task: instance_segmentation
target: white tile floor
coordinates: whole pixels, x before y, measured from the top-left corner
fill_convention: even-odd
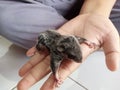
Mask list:
[[[104,60],[104,56],[103,52],[95,52],[95,53],[88,57],[86,61],[80,66],[80,68],[75,71],[70,77],[72,77],[74,80],[83,85],[90,90],[120,90],[120,70],[119,70],[115,72],[111,72],[106,68]],[[0,90],[9,90],[15,86],[20,79],[20,77],[18,76],[18,72],[19,68],[29,59],[25,56],[25,50],[19,47],[14,45],[9,41],[7,40],[2,37],[0,37]],[[64,83],[58,90],[86,90],[80,86],[72,80],[68,78]],[[39,90],[39,88],[45,80],[44,78],[43,80],[39,82],[30,89],[31,90]]]

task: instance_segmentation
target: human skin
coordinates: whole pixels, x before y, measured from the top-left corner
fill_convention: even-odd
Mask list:
[[[112,23],[108,18],[111,10],[116,0],[86,0],[80,13],[80,15],[76,16],[76,17],[69,21],[58,29],[57,32],[63,35],[74,35],[86,38],[88,40],[93,42],[102,47],[105,54],[106,64],[109,70],[114,71],[118,69],[119,68],[120,50],[119,35],[116,29]],[[33,85],[40,80],[49,73],[50,73],[50,66],[49,68],[50,62],[50,57],[48,53],[44,52],[34,54],[36,50],[35,47],[33,47],[27,52],[27,56],[32,56],[30,60],[20,69],[19,73],[22,78],[22,79],[18,84],[17,88],[19,89],[17,90],[27,90]],[[74,71],[80,66],[80,63],[76,63],[70,60],[63,60],[58,72],[61,79],[64,80]],[[40,89],[41,90],[55,90],[56,88],[56,84],[54,76],[51,74],[50,76],[45,82]],[[81,48],[83,52],[83,61],[93,52],[100,48],[101,47],[97,47],[94,49],[89,48],[86,44],[81,44]],[[95,7],[93,8],[88,8],[90,7]],[[95,1],[94,2],[94,3],[91,2]],[[104,3],[107,2],[108,1],[108,3]],[[97,5],[95,3],[96,1]],[[106,10],[105,8],[106,6]]]

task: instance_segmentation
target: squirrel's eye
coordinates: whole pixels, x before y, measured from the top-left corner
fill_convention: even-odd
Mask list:
[[[65,46],[63,45],[61,45],[57,47],[57,49],[59,52],[63,52],[65,50]]]

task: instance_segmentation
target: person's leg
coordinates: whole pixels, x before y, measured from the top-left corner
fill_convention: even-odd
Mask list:
[[[67,14],[70,9],[74,6],[77,1],[80,1],[78,0],[34,0],[40,2],[41,2],[46,5],[49,6],[50,6],[56,9],[58,13],[64,16]]]
[[[35,0],[38,1],[45,3],[44,4],[52,7],[56,9],[58,13],[59,13],[67,19],[69,20],[73,18],[78,15],[83,4],[84,0]]]
[[[117,1],[113,8],[111,13],[110,18],[117,29],[120,35],[120,0],[117,0]]]
[[[22,47],[27,49],[31,47],[36,44],[36,39],[39,33],[45,30],[50,29],[55,29],[59,27],[67,21],[66,19],[61,16],[63,15],[58,14],[58,12],[53,8],[49,6],[43,4],[39,2],[39,4],[36,0],[36,3],[34,3],[35,1],[32,3],[31,4],[32,0],[21,0],[22,2],[21,2],[17,0],[1,0],[0,3],[0,34],[10,40],[14,43]],[[24,2],[25,1],[29,1],[28,2]]]

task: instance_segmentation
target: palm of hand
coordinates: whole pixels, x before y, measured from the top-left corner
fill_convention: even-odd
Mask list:
[[[73,20],[62,27],[61,26],[62,31],[70,32],[70,30],[71,30],[71,33],[77,35],[77,36],[81,36],[93,42],[102,47],[103,47],[105,55],[106,55],[106,63],[109,69],[113,71],[117,69],[118,69],[119,65],[118,65],[119,60],[120,46],[119,39],[119,35],[116,29],[112,23],[108,18],[103,17],[99,15],[95,15],[87,14],[89,15],[85,14],[87,15],[82,15],[77,17]],[[72,28],[69,26],[73,26],[72,29],[73,27],[72,31],[70,28]],[[69,29],[65,30],[64,31],[64,27],[66,29],[68,27]],[[90,52],[88,54],[93,51],[91,49]],[[87,49],[87,53],[88,51],[90,49]],[[87,55],[86,52],[85,55]],[[77,24],[74,23],[79,23]],[[76,24],[74,25],[71,24]],[[85,52],[84,49],[83,51]]]
[[[103,17],[99,15],[85,14],[87,15],[80,15],[65,24],[60,28],[58,30],[59,33],[67,35],[68,34],[72,34],[78,36],[83,37],[90,41],[95,43],[99,46],[103,47],[104,52],[106,56],[106,63],[108,67],[110,70],[114,70],[118,69],[119,63],[119,55],[120,49],[119,40],[119,36],[117,31],[109,19]],[[21,76],[24,76],[22,80],[19,82],[18,86],[18,90],[22,90],[27,89],[33,85],[35,83],[41,79],[50,72],[50,68],[49,67],[50,63],[48,62],[50,59],[49,55],[46,53],[40,53],[42,54],[37,54],[32,57],[30,61],[21,68],[20,73]],[[59,74],[63,80],[77,68],[78,68],[80,64],[68,60],[64,60],[59,70]],[[54,90],[55,88],[55,81],[53,77],[53,75],[52,74],[44,84],[41,89],[42,90]],[[92,49],[87,46],[88,45],[82,44],[81,46],[83,53],[83,60],[91,53],[97,49],[100,47],[96,47],[96,49]],[[35,52],[35,48],[34,47],[28,51],[27,55],[30,56]]]

